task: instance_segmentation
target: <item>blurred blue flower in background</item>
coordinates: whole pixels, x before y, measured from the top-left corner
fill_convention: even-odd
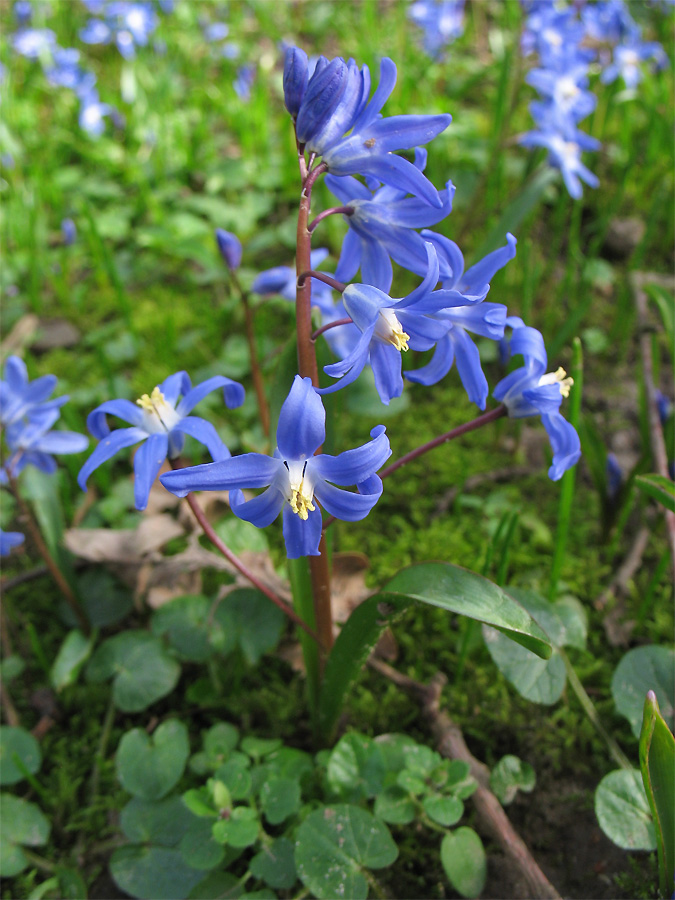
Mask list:
[[[408,10],[408,17],[423,30],[423,46],[426,53],[434,59],[440,58],[445,47],[451,43],[463,33],[464,0],[418,0],[411,4]]]
[[[0,556],[8,556],[10,553],[12,548],[20,545],[24,542],[25,537],[22,533],[16,532],[6,532],[0,529]]]

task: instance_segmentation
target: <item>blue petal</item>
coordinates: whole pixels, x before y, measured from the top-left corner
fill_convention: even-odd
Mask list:
[[[261,273],[255,278],[251,288],[252,293],[263,295],[282,293],[288,288],[290,282],[291,287],[295,281],[295,272],[290,266],[277,266]]]
[[[318,508],[308,514],[308,520],[303,520],[291,510],[290,506],[285,504],[283,514],[283,533],[286,545],[288,559],[294,559],[306,556],[320,556],[319,547],[322,529],[322,517]]]
[[[381,153],[405,149],[428,143],[449,126],[452,120],[449,114],[426,115],[398,115],[379,119],[368,127],[360,130],[361,141],[374,139],[376,152]]]
[[[419,315],[404,310],[396,314],[401,324],[403,331],[409,335],[411,350],[428,350],[447,333],[450,327],[447,321],[440,319],[435,319],[425,315]]]
[[[214,427],[211,423],[199,417],[186,417],[177,424],[172,431],[171,436],[175,431],[188,434],[207,447],[211,456],[214,461],[218,461],[231,458],[230,452],[219,436]],[[172,457],[176,455],[172,449]]]
[[[14,356],[10,356],[6,362],[4,372],[4,377],[12,391],[16,393],[22,393],[28,382],[28,376],[26,364],[20,357]],[[54,387],[56,383],[56,376],[46,376],[54,379]]]
[[[372,98],[361,114],[353,124],[354,134],[363,130],[376,120],[384,104],[391,94],[396,83],[397,71],[395,63],[389,57],[383,57],[380,64],[380,78],[378,86]]]
[[[87,416],[87,426],[92,435],[100,441],[111,433],[105,414],[115,415],[135,427],[141,426],[143,419],[143,411],[139,406],[127,400],[120,399],[103,402]]]
[[[148,433],[138,428],[119,429],[104,436],[76,477],[81,490],[86,491],[86,481],[92,472],[115,455],[118,451],[144,440],[148,437]]]
[[[297,118],[296,127],[297,138],[300,143],[307,143],[331,117],[337,108],[345,91],[349,78],[348,66],[342,58],[336,57],[320,69],[318,65],[309,81]]]
[[[558,414],[562,401],[562,396],[559,384],[555,383],[534,386],[528,389],[523,389],[522,393],[523,399],[533,406],[540,414],[553,415]]]
[[[426,242],[425,247],[428,265],[427,272],[421,284],[408,295],[397,303],[397,307],[403,309],[412,307],[419,301],[425,298],[431,292],[438,282],[439,278],[439,267],[438,260],[435,248],[431,242]]]
[[[386,293],[390,290],[393,277],[392,265],[387,251],[381,244],[371,240],[364,240],[362,244],[361,267],[362,283],[373,286]]]
[[[299,110],[307,88],[308,80],[308,60],[306,52],[300,48],[293,46],[286,49],[283,78],[284,100],[286,108],[292,116],[296,116]]]
[[[339,175],[355,174],[372,175],[385,183],[415,195],[437,208],[442,207],[442,201],[438,196],[438,192],[431,182],[411,163],[403,158],[390,153],[374,155],[363,149],[363,141],[360,137],[346,139],[331,150],[324,160],[329,166],[329,171]]]
[[[237,382],[224,376],[213,376],[188,391],[176,408],[176,413],[181,417],[187,415],[204,397],[217,388],[223,386],[223,392],[226,405],[231,408],[235,408],[243,404],[245,393],[243,386]]]
[[[349,356],[339,362],[324,367],[324,371],[332,377],[341,377],[339,382],[323,388],[317,388],[316,392],[321,395],[335,392],[352,383],[357,379],[367,362],[372,338],[375,328],[375,322],[362,334],[357,345]]]
[[[344,238],[340,258],[335,273],[336,279],[346,283],[352,279],[358,270],[361,264],[361,240],[357,235],[352,228],[349,228]]]
[[[229,498],[232,511],[236,516],[261,528],[267,527],[276,519],[285,502],[283,493],[275,486],[271,486],[260,495],[246,502],[242,491],[237,489],[231,491]]]
[[[17,477],[26,466],[32,466],[49,475],[54,474],[57,470],[57,463],[51,455],[39,451],[29,450],[22,454],[15,465],[12,470],[14,477]]]
[[[463,254],[457,244],[444,236],[432,231],[423,230],[421,233],[422,238],[433,243],[439,258],[439,262],[442,268],[442,260],[445,259],[447,268],[451,270],[452,276],[448,281],[444,280],[443,287],[447,289],[455,288],[463,274],[464,264]]]
[[[460,281],[459,288],[463,293],[469,293],[491,281],[495,273],[515,257],[517,240],[512,234],[506,233],[507,245],[488,254],[480,261],[466,271]]]
[[[368,493],[355,493],[339,489],[325,482],[318,483],[315,488],[315,496],[326,511],[337,518],[346,521],[359,521],[366,517],[382,494],[382,480],[375,476],[379,485],[379,490],[372,490]]]
[[[478,349],[463,329],[454,327],[450,333],[450,337],[454,344],[457,369],[470,401],[476,404],[481,410],[485,409],[488,392],[488,384],[480,364],[480,357]]]
[[[249,453],[232,458],[168,472],[160,476],[160,481],[167,490],[181,497],[192,491],[203,490],[225,490],[268,487],[283,468],[283,461],[257,453]]]
[[[347,205],[352,201],[358,199],[372,201],[372,195],[368,188],[352,176],[339,177],[330,175],[325,175],[324,182],[327,187],[340,201],[343,205]]]
[[[451,213],[453,196],[455,192],[455,186],[448,180],[445,190],[438,192],[442,204],[441,208],[431,207],[426,203],[414,197],[407,197],[395,203],[389,204],[388,217],[391,224],[409,228],[425,228],[441,221]]]
[[[401,396],[403,389],[403,380],[401,372],[401,353],[392,345],[373,341],[370,354],[371,358],[371,365],[375,381],[375,385],[381,400],[387,406],[391,399]]]
[[[405,378],[412,382],[423,384],[428,386],[435,384],[447,375],[451,368],[454,360],[454,346],[448,335],[439,341],[431,361],[427,365],[415,370],[405,372]]]
[[[474,305],[461,307],[447,311],[444,316],[454,325],[461,327],[481,336],[494,340],[500,340],[503,336],[506,323],[507,308],[503,304],[493,303],[479,303]]]
[[[378,470],[391,455],[391,450],[389,440],[385,432],[385,427],[380,425],[375,427],[371,432],[372,440],[360,447],[343,452],[336,456],[321,454],[313,458],[308,464],[308,468],[321,479],[340,485],[351,485],[360,483]]]
[[[142,510],[146,508],[151,487],[155,481],[162,465],[167,458],[168,448],[168,435],[164,433],[156,433],[149,436],[137,451],[134,458],[134,489],[135,505],[138,510]]]
[[[549,470],[548,474],[552,481],[556,481],[579,460],[581,453],[579,437],[574,427],[559,414],[542,416],[542,422],[548,434],[554,454],[553,463]]]
[[[48,453],[61,454],[72,454],[81,452],[87,449],[90,440],[85,435],[74,432],[66,431],[51,431],[35,442],[33,448],[36,450]]]
[[[526,367],[532,371],[544,372],[547,365],[547,356],[543,338],[540,332],[529,326],[514,329],[510,343],[512,355],[524,355]]]
[[[191,388],[191,381],[186,371],[180,371],[167,377],[162,383],[159,388],[164,397],[165,401],[170,405],[175,408],[179,396],[184,396],[188,394]]]
[[[281,409],[277,429],[277,444],[282,458],[286,460],[301,460],[312,456],[325,439],[325,413],[321,399],[315,392],[310,378],[296,375],[291,389]]]

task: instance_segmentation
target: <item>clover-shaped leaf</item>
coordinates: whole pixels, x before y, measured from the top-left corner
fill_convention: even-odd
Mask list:
[[[0,805],[2,809],[2,816],[0,820],[0,877],[13,877],[28,867],[29,861],[21,848],[25,846],[37,846],[47,843],[51,825],[37,805],[12,795],[2,794],[0,798]]]
[[[165,796],[176,784],[182,775],[189,753],[189,743],[186,725],[176,720],[169,720],[158,727],[151,737],[143,729],[134,729],[126,733],[121,739],[116,758],[117,776],[124,788],[136,796],[146,800],[157,800]]]
[[[11,785],[17,783],[23,779],[27,773],[34,774],[39,770],[41,763],[41,754],[39,745],[34,736],[21,727],[0,726],[0,785]]]

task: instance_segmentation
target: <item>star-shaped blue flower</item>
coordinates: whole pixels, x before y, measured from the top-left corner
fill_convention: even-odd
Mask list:
[[[554,373],[546,373],[547,356],[542,335],[531,326],[514,327],[510,343],[511,355],[523,355],[525,365],[506,376],[493,390],[493,397],[506,405],[510,417],[519,418],[540,415],[553,449],[553,461],[548,473],[550,478],[555,481],[577,462],[581,454],[579,437],[573,426],[564,419],[559,410],[563,397],[567,397],[573,382],[561,367]]]
[[[150,490],[165,459],[174,458],[182,451],[185,435],[191,436],[206,446],[215,461],[230,457],[230,452],[221,440],[212,424],[201,418],[188,415],[208,393],[222,386],[226,405],[231,408],[239,407],[244,401],[244,388],[238,383],[224,376],[215,376],[192,388],[190,379],[186,372],[181,371],[168,377],[162,384],[155,387],[151,395],[145,394],[135,404],[125,399],[106,401],[88,415],[87,424],[90,431],[100,442],[78,475],[78,484],[86,492],[86,481],[93,471],[122,449],[143,441],[134,458],[134,488],[136,509],[143,510],[147,505]],[[111,432],[105,414],[115,415],[133,426]]]
[[[240,518],[262,528],[272,523],[283,509],[283,532],[289,559],[318,555],[323,520],[317,502],[331,515],[346,521],[357,521],[365,518],[382,494],[382,481],[375,473],[392,454],[383,425],[371,430],[373,440],[362,446],[335,456],[315,453],[325,439],[325,413],[322,402],[312,386],[310,379],[296,376],[290,392],[281,409],[277,431],[277,448],[273,457],[251,453],[217,462],[165,473],[159,479],[167,489],[181,497],[194,490],[229,490],[232,511]],[[267,488],[259,496],[246,501],[241,489]],[[342,490],[334,485],[356,485],[358,493]]]

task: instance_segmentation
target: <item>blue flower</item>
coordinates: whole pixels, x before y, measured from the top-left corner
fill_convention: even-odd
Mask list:
[[[55,406],[39,413],[33,410],[32,417],[16,421],[5,429],[5,440],[11,455],[0,472],[0,483],[6,483],[8,475],[16,478],[26,466],[31,465],[48,474],[55,472],[58,465],[51,454],[71,454],[81,452],[87,448],[89,442],[86,436],[75,432],[63,431],[50,431],[60,416],[60,409]]]
[[[577,130],[569,140],[552,130],[531,131],[520,138],[520,143],[525,147],[540,146],[546,148],[549,153],[549,163],[556,168],[560,169],[565,185],[570,195],[575,199],[581,198],[583,192],[581,181],[594,188],[598,187],[599,179],[581,162],[581,151],[586,150],[598,150],[601,142]]]
[[[0,529],[0,556],[8,556],[12,548],[18,546],[24,542],[25,537],[22,533],[16,532],[5,532]]]
[[[111,105],[101,102],[97,91],[93,89],[82,95],[80,99],[81,103],[78,120],[81,128],[93,137],[100,137],[105,128],[104,116],[109,116],[115,120],[117,114],[115,109]]]
[[[237,236],[218,227],[215,231],[215,235],[218,248],[223,259],[230,270],[234,270],[238,269],[241,263],[242,255],[242,246]]]
[[[255,80],[256,70],[254,65],[246,65],[240,67],[237,71],[236,77],[233,83],[233,87],[235,92],[240,99],[246,102],[250,99],[251,89]]]
[[[348,283],[361,267],[363,283],[372,285],[387,293],[390,289],[393,275],[391,260],[422,277],[428,269],[424,238],[412,229],[424,228],[437,223],[450,214],[455,189],[451,182],[446,183],[445,190],[436,192],[440,205],[433,206],[415,197],[406,196],[406,192],[389,186],[382,187],[373,194],[360,182],[351,176],[339,177],[328,175],[325,180],[326,185],[352,213],[344,216],[349,228],[345,237],[340,258],[335,275],[338,280]],[[416,148],[415,166],[421,171],[426,167],[426,150]],[[443,260],[439,260],[441,279],[452,274],[443,265]]]
[[[428,271],[422,283],[405,298],[395,300],[374,286],[363,284],[349,284],[342,295],[342,301],[347,312],[362,334],[353,351],[341,361],[324,367],[326,374],[340,379],[337,383],[317,390],[321,394],[331,393],[344,387],[356,380],[366,364],[370,361],[378,393],[382,402],[388,405],[391,399],[401,395],[403,388],[401,369],[401,352],[409,349],[428,350],[447,332],[449,324],[429,315],[456,304],[465,303],[466,299],[459,292],[451,290],[432,291],[439,279],[439,267],[435,249],[431,243],[427,243]]]
[[[425,52],[434,59],[440,58],[444,47],[452,42],[463,33],[463,18],[464,0],[418,0],[411,4],[408,10],[408,17],[424,30],[423,44]]]
[[[325,439],[325,410],[309,379],[296,376],[290,392],[281,409],[277,431],[277,448],[273,457],[252,453],[213,463],[166,473],[160,477],[162,484],[173,493],[183,497],[192,490],[230,490],[230,505],[236,516],[261,528],[270,525],[283,509],[283,532],[289,559],[318,555],[323,518],[315,500],[331,515],[346,521],[357,521],[365,518],[382,494],[382,481],[375,473],[392,454],[383,425],[371,430],[373,440],[362,446],[334,456],[323,454],[314,455]],[[265,492],[246,501],[241,489],[265,487]],[[358,493],[338,489],[335,484],[343,486],[356,485]]]
[[[72,218],[66,217],[61,221],[61,229],[64,246],[70,246],[77,240],[77,228]]]
[[[29,59],[48,58],[56,44],[56,37],[53,31],[49,29],[37,29],[28,28],[18,31],[12,38],[12,44],[15,51],[19,54]]]
[[[146,46],[150,36],[158,25],[158,17],[151,4],[140,2],[127,2],[127,0],[112,0],[102,7],[106,22],[91,18],[80,32],[81,41],[90,44],[108,44],[114,39],[120,53],[125,59],[134,58],[136,46]],[[98,4],[95,9],[99,9]]]
[[[615,454],[611,452],[607,454],[605,471],[606,477],[607,493],[609,500],[614,500],[618,495],[622,485],[624,476],[622,469]]]
[[[64,396],[50,400],[47,399],[56,387],[57,379],[55,375],[45,375],[31,382],[28,378],[26,364],[18,357],[10,355],[5,365],[4,378],[0,383],[0,423],[6,427],[22,421],[36,419],[62,406],[69,398]]]
[[[78,475],[78,484],[86,492],[86,481],[92,472],[122,449],[144,441],[134,457],[135,486],[135,505],[139,511],[146,508],[150,490],[165,459],[177,457],[182,450],[185,435],[191,436],[206,446],[214,460],[228,458],[230,454],[212,424],[201,418],[188,415],[208,393],[222,386],[226,405],[231,408],[239,407],[244,399],[244,389],[240,384],[224,376],[215,376],[192,388],[187,372],[181,371],[168,377],[162,384],[155,387],[151,395],[145,394],[134,404],[127,400],[121,399],[104,402],[88,415],[87,424],[90,431],[100,442]],[[111,432],[106,419],[106,414],[115,415],[133,426]]]
[[[512,355],[522,354],[525,365],[506,376],[493,390],[493,397],[506,405],[510,417],[519,418],[540,415],[553,449],[553,461],[548,473],[552,480],[559,480],[565,472],[577,462],[581,454],[579,437],[574,427],[563,418],[559,411],[563,396],[567,397],[573,382],[561,367],[554,373],[546,373],[547,357],[542,336],[536,329],[526,326],[514,328],[510,343]]]
[[[460,378],[470,400],[484,410],[488,393],[488,384],[481,367],[479,351],[467,333],[471,332],[493,340],[502,340],[507,319],[507,307],[500,303],[483,302],[494,274],[516,256],[516,240],[513,234],[507,233],[507,245],[493,251],[465,272],[462,253],[456,244],[443,236],[423,230],[422,237],[432,242],[441,258],[452,273],[451,278],[442,280],[443,288],[459,292],[465,299],[465,305],[457,305],[439,312],[433,316],[448,324],[447,333],[439,340],[432,359],[425,367],[404,373],[407,380],[426,385],[433,385],[446,376],[455,361]]]
[[[285,107],[295,119],[299,111],[308,85],[308,70],[309,66],[307,54],[300,48],[293,46],[286,48],[284,67],[283,82]]]
[[[296,270],[289,266],[278,266],[261,272],[255,279],[251,287],[251,293],[263,295],[278,294],[290,301],[295,301],[297,279]],[[321,306],[325,303],[332,304],[331,287],[312,278],[311,293],[311,299],[312,305]],[[316,270],[329,255],[329,251],[324,248],[318,248],[311,252],[310,261],[312,269]]]
[[[640,67],[640,63],[654,58],[658,68],[668,64],[662,45],[656,42],[642,42],[637,35],[629,41],[618,45],[614,48],[612,63],[603,70],[600,80],[605,84],[614,82],[620,75],[628,89],[634,89],[639,84],[643,77]]]

